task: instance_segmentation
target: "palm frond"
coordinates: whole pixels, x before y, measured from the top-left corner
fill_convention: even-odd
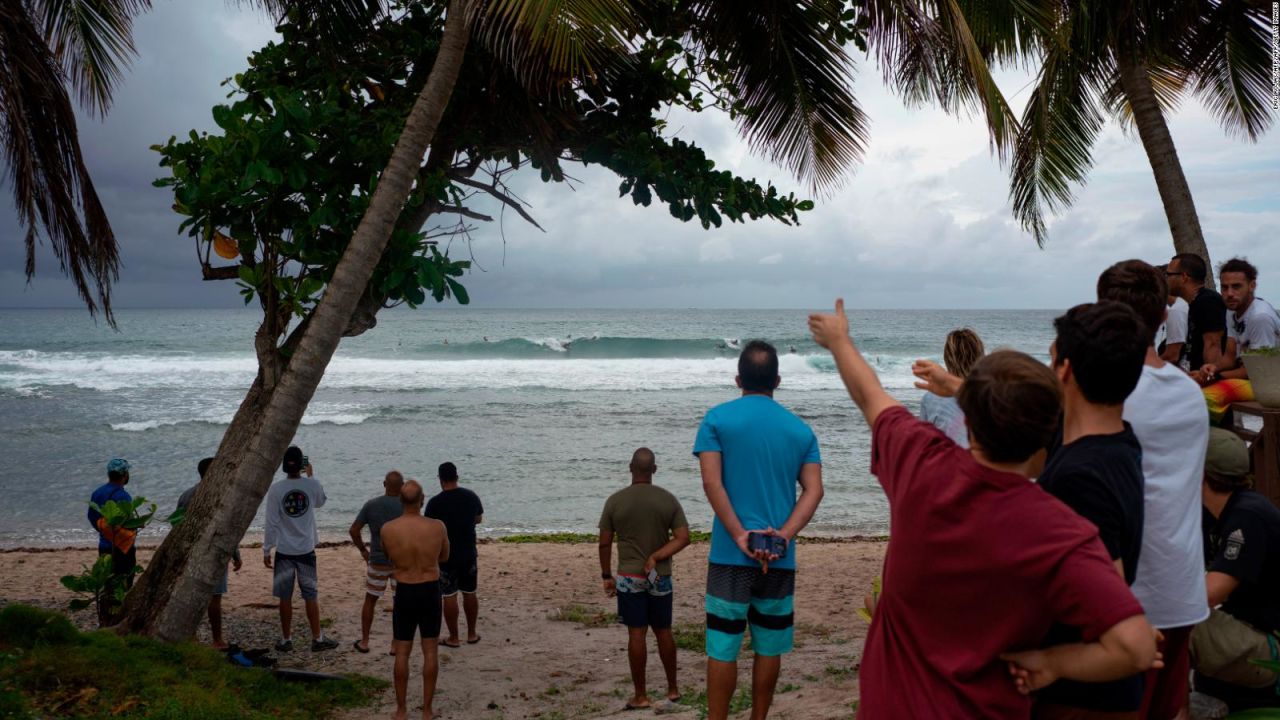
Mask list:
[[[151,8],[150,0],[31,0],[29,5],[43,32],[43,36],[79,95],[80,103],[94,113],[103,116],[110,105],[112,91],[122,78],[124,69],[136,52],[132,39],[133,17]]]
[[[42,228],[65,274],[69,275],[92,316],[100,309],[109,323],[114,324],[110,301],[111,286],[118,276],[119,261],[116,240],[85,165],[78,143],[75,112],[64,85],[64,78],[57,60],[20,0],[0,0],[0,159],[6,169],[20,223],[25,229],[26,273],[29,280],[35,271],[35,248]]]
[[[1244,0],[1217,0],[1203,3],[1207,9],[1185,41],[1187,68],[1195,77],[1194,91],[1229,134],[1246,137],[1255,142],[1274,122],[1270,104],[1272,60],[1270,52],[1271,30],[1269,26],[1270,16],[1264,11],[1263,3]]]
[[[989,64],[1021,68],[1032,67],[1038,57],[1041,46],[1040,40],[1044,31],[1051,28],[1055,19],[1054,7],[1045,0],[954,0],[968,26],[978,47]]]
[[[1104,67],[1086,65],[1074,50],[1071,38],[1060,38],[1045,54],[1040,72],[1023,114],[1019,133],[1013,149],[1010,193],[1014,214],[1024,229],[1032,233],[1041,248],[1047,240],[1046,216],[1068,206],[1073,200],[1072,186],[1083,183],[1092,164],[1092,148],[1105,123],[1100,94],[1103,79],[1110,75]]]
[[[871,21],[867,45],[879,63],[886,83],[911,106],[933,102],[949,113],[977,111],[985,117],[992,145],[1002,159],[1018,133],[1016,117],[992,78],[988,64],[988,57],[1012,56],[1016,48],[1031,41],[1035,34],[1019,30],[1017,21],[1009,19],[1013,12],[1006,13],[1004,24],[997,27],[991,8],[962,0],[869,0],[867,7]],[[979,19],[980,25],[970,26],[970,14]]]
[[[691,25],[692,41],[705,53],[727,67],[743,110],[737,123],[753,149],[787,168],[817,191],[833,189],[864,154],[869,130],[868,119],[852,94],[853,62],[833,34],[822,30],[839,22],[843,3],[833,0],[759,0],[747,10],[734,0],[690,0],[694,21]]]
[[[1191,82],[1190,75],[1181,64],[1170,58],[1159,59],[1154,57],[1147,60],[1148,76],[1161,111],[1166,114],[1172,113],[1180,103]],[[1102,97],[1102,103],[1108,113],[1117,120],[1126,132],[1131,130],[1133,125],[1133,113],[1120,82],[1118,70],[1108,78]]]
[[[472,3],[473,35],[491,52],[514,71],[528,87],[540,87],[561,78],[590,76],[609,64],[621,59],[640,29],[632,4],[644,0],[480,0]]]

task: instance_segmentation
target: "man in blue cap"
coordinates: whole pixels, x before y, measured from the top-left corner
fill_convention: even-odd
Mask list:
[[[124,575],[126,588],[132,587],[136,563],[136,549],[133,544],[132,537],[120,538],[102,523],[102,515],[96,508],[104,506],[107,502],[130,503],[133,497],[124,489],[130,478],[130,462],[121,458],[114,458],[107,465],[108,482],[97,488],[91,495],[87,517],[90,524],[99,535],[98,556],[108,555],[112,556],[113,572],[118,576]],[[119,609],[119,603],[112,594],[108,593],[99,604],[99,626],[113,625]]]

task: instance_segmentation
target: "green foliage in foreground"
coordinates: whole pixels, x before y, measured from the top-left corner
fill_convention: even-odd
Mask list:
[[[173,645],[135,636],[121,636],[107,630],[81,634],[60,614],[22,605],[12,605],[0,610],[0,718],[72,717],[77,718],[197,718],[213,720],[323,717],[340,708],[365,706],[387,685],[384,681],[353,675],[345,679],[310,683],[290,683],[277,679],[268,670],[239,668],[228,663],[223,654],[191,642]]]
[[[1274,347],[1261,347],[1251,349],[1244,352],[1244,356],[1275,357],[1280,356],[1280,348]]]

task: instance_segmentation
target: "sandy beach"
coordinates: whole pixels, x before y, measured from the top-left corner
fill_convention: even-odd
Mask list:
[[[646,716],[650,713],[620,712],[630,689],[623,627],[610,622],[615,602],[603,594],[598,579],[598,562],[595,544],[489,543],[480,546],[480,643],[456,649],[441,648],[441,671],[435,707],[439,717],[496,719],[537,718],[541,720]],[[863,540],[806,544],[800,548],[796,598],[796,651],[785,659],[771,717],[815,720],[852,718],[857,697],[857,669],[867,624],[854,613],[882,564],[885,543]],[[361,557],[348,543],[318,549],[322,625],[342,643],[336,651],[313,654],[306,648],[308,635],[301,612],[295,612],[295,652],[281,656],[281,666],[336,673],[354,672],[390,679],[390,597],[382,599],[373,629],[370,654],[358,654],[351,645],[359,636],[359,611],[363,596]],[[64,610],[71,595],[57,580],[95,559],[91,549],[0,551],[0,574],[7,579],[0,591],[0,605],[17,602]],[[279,635],[278,616],[270,590],[270,571],[263,566],[259,548],[245,546],[243,570],[231,575],[223,612],[227,639],[244,647],[269,647]],[[676,557],[676,636],[701,643],[707,543],[697,543]],[[680,688],[695,695],[704,689],[705,657],[695,650],[680,650]],[[411,717],[421,712],[420,655],[414,650],[409,695]],[[394,706],[390,688],[378,707],[347,714],[346,718],[389,717]],[[651,693],[663,690],[662,670],[651,640],[648,685]],[[83,628],[93,625],[92,610],[72,615]],[[749,686],[748,662],[741,669],[739,689]],[[203,624],[198,637],[207,643],[209,629]],[[675,717],[698,717],[692,707]],[[139,560],[145,564],[151,552],[143,548]]]

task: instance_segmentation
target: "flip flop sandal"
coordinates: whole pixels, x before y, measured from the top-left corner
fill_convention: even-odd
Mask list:
[[[360,653],[365,654],[369,653],[370,651],[368,647],[360,647],[360,641],[353,641],[353,648]]]
[[[466,640],[467,644],[473,645],[479,643],[482,637],[478,636],[473,640],[471,639]]]

